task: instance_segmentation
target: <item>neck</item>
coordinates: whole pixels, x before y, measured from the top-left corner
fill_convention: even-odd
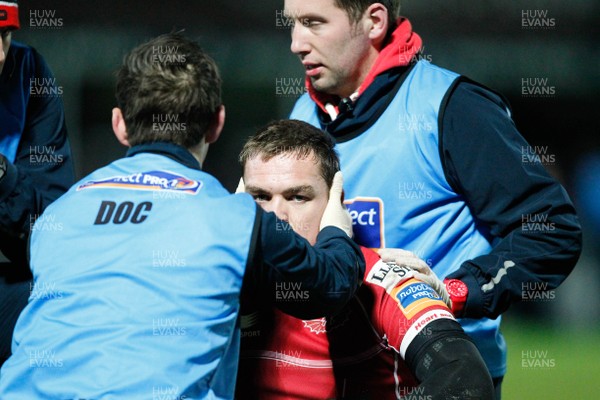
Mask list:
[[[187,149],[199,163],[201,167],[202,166],[204,162],[208,152],[209,144],[204,141],[206,140],[202,139],[202,141],[197,145]]]

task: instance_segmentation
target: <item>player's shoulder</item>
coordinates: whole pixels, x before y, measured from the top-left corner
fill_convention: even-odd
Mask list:
[[[363,246],[359,246],[365,259],[367,271],[374,266],[377,262],[381,260],[381,259],[378,253],[371,249]]]
[[[14,68],[18,68],[27,81],[33,75],[40,77],[51,77],[53,76],[45,60],[39,52],[33,47],[23,43],[12,40],[9,50],[10,57],[7,62],[8,69]]]
[[[10,50],[16,52],[29,52],[34,51],[32,47],[24,43],[18,41],[12,40]]]
[[[37,61],[41,56],[36,50],[35,48],[24,43],[17,41],[12,40],[9,51],[13,55],[16,60],[20,60],[30,58]]]

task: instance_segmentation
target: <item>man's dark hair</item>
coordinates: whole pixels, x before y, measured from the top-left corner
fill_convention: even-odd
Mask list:
[[[247,140],[239,156],[239,161],[244,169],[247,160],[260,156],[263,161],[267,161],[276,156],[284,154],[295,156],[299,159],[303,159],[313,154],[319,165],[321,175],[328,186],[331,187],[335,173],[340,170],[339,159],[334,148],[335,144],[328,134],[305,122],[297,120],[279,120],[270,123],[259,130]]]
[[[354,23],[358,22],[368,7],[372,4],[379,3],[385,6],[388,11],[388,19],[389,23],[388,34],[389,36],[397,26],[397,18],[400,13],[400,0],[383,0],[379,1],[365,0],[334,0],[335,6],[345,11],[349,17],[350,21]]]
[[[177,32],[160,36],[137,47],[125,56],[123,63],[117,74],[116,96],[118,107],[122,110],[127,129],[129,143],[133,145],[161,141],[175,143],[188,149],[199,144],[221,104],[221,79],[215,62],[202,50],[198,44]]]

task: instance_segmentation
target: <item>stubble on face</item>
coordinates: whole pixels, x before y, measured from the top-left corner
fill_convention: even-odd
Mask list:
[[[330,75],[321,80],[311,78],[311,83],[317,91],[341,97],[346,97],[355,92],[358,88],[366,76],[365,69],[362,65],[365,60],[364,56],[369,48],[365,44],[364,35],[359,22],[350,21],[346,38],[342,41],[345,45],[345,49],[339,52],[347,55],[347,57],[338,59],[335,65],[325,71]],[[335,58],[335,52],[332,52],[330,57]]]
[[[327,204],[329,193],[329,188],[320,172],[320,166],[313,153],[306,157],[299,157],[295,154],[288,154],[284,153],[265,161],[259,156],[247,160],[244,170],[244,181],[246,185],[246,192],[252,195],[260,206],[267,211],[273,211],[280,218],[288,222],[294,230],[312,244],[316,242],[321,218]]]
[[[366,31],[363,18],[357,21],[351,20],[347,13],[333,4],[333,0],[325,1],[310,0],[303,2],[290,0],[285,2],[287,14],[291,15],[295,18],[296,24],[303,22],[303,26],[297,27],[298,31],[292,33],[292,51],[297,54],[302,62],[312,64],[320,70],[317,72],[307,70],[307,75],[314,89],[320,92],[341,97],[347,97],[357,90],[366,77],[375,59],[370,40]]]

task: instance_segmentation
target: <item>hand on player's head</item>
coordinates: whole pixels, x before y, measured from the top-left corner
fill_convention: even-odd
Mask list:
[[[329,193],[329,199],[321,220],[320,229],[322,229],[328,226],[334,226],[343,230],[349,237],[353,237],[352,224],[352,219],[342,201],[343,189],[343,177],[341,171],[338,171],[335,175]]]

